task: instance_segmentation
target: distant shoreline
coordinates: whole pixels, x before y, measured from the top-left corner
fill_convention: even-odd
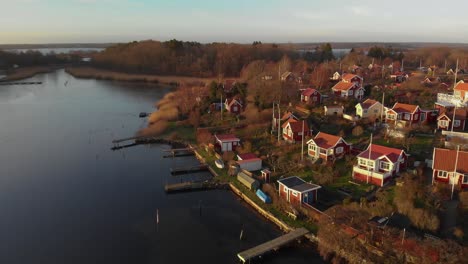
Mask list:
[[[33,77],[38,74],[45,73],[49,73],[59,68],[55,66],[36,66],[34,67],[30,67],[18,68],[7,73],[6,77],[5,78],[0,80],[2,82],[16,81],[25,79]]]
[[[126,73],[102,69],[97,68],[93,67],[70,67],[65,69],[66,72],[76,78],[90,79],[107,80],[133,82],[159,83],[161,84],[174,85],[176,86],[182,83],[190,83],[196,82],[206,84],[217,79],[213,78],[188,77],[182,76],[172,76],[152,75],[138,74]]]

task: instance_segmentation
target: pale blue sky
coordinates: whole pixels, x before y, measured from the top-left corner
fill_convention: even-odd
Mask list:
[[[406,42],[418,41],[431,42],[468,42],[468,0],[437,1],[393,0],[385,1],[371,0],[351,1],[329,0],[325,1],[309,0],[233,0],[229,1],[217,0],[174,0],[170,1],[158,0],[0,0],[0,44],[19,43],[122,42],[147,39],[166,40],[173,38],[203,42],[223,41],[248,43],[257,40],[265,42],[365,41]]]

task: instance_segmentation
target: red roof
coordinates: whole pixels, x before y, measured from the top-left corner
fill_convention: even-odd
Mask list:
[[[225,134],[221,135],[215,135],[216,139],[223,142],[240,141],[239,137],[238,139],[234,134]]]
[[[417,105],[413,105],[400,103],[395,103],[395,104],[391,110],[395,111],[397,113],[413,113],[417,110],[418,106]]]
[[[294,120],[294,122],[287,122],[290,124],[291,130],[294,132],[292,133],[297,133],[302,132],[303,126],[304,123],[304,131],[309,131],[308,123],[304,121],[300,122]]]
[[[461,82],[457,84],[454,88],[454,90],[468,91],[468,83],[465,83]]]
[[[363,79],[359,76],[354,74],[345,73],[347,74],[343,74],[342,77],[343,80],[349,82],[354,78],[357,77],[361,79]]]
[[[321,132],[319,132],[315,137],[315,138],[310,141],[312,141],[318,146],[321,148],[328,149],[336,145],[342,138],[338,136],[333,135]]]
[[[433,169],[437,170],[448,171],[454,171],[455,167],[455,163],[457,163],[457,173],[468,173],[468,152],[464,151],[458,151],[458,162],[456,161],[457,157],[457,150],[453,150],[437,148],[434,148],[434,154]]]
[[[363,109],[367,109],[376,103],[377,103],[377,101],[372,99],[367,99],[362,103],[361,104],[361,105]]]
[[[239,159],[244,160],[257,159],[258,157],[253,153],[247,153],[243,154],[239,154],[237,155]]]
[[[465,109],[456,109],[455,116],[455,120],[466,120],[467,116],[467,110]],[[444,116],[447,117],[448,120],[452,120],[454,112],[452,111],[448,112],[444,112],[439,115],[438,120],[444,117]]]
[[[314,94],[316,91],[317,93],[317,90],[312,88],[309,88],[305,89],[302,93],[303,96],[310,96]]]
[[[339,82],[332,87],[332,90],[343,91],[344,91],[348,90],[354,86],[354,83],[350,83],[341,81]]]
[[[292,119],[296,119],[296,118],[292,112],[286,112],[281,119],[283,122],[283,120]]]
[[[283,122],[282,128],[285,128],[286,127],[288,123],[292,123],[297,122],[297,120],[293,118],[289,118],[289,120],[284,123]]]
[[[404,151],[400,149],[392,148],[379,145],[371,144],[368,148],[368,149],[360,153],[360,154],[357,156],[362,158],[369,159],[369,147],[370,147],[371,152],[370,159],[372,160],[376,160],[380,157],[385,156],[389,159],[394,163],[398,161],[398,159],[400,156]]]

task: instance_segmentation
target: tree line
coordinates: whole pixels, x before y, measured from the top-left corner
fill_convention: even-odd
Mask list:
[[[324,45],[313,51],[302,54],[295,50],[289,49],[276,44],[266,44],[256,41],[249,45],[245,44],[219,43],[202,44],[197,42],[186,42],[173,39],[173,40],[163,42],[150,40],[116,45],[108,48],[93,57],[93,64],[99,67],[119,71],[123,71],[135,73],[188,76],[205,77],[235,77],[240,76],[242,69],[251,62],[261,60],[271,62],[278,62],[285,56],[294,61],[303,58],[310,61],[314,60],[319,61],[330,60],[334,58],[330,44]]]

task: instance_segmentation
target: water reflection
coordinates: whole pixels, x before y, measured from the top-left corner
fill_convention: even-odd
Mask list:
[[[164,183],[180,181],[179,177],[168,174],[170,167],[197,163],[192,156],[173,160],[163,158],[165,146],[140,146],[114,151],[110,150],[112,139],[132,136],[139,127],[145,126],[144,121],[136,116],[139,112],[152,110],[154,103],[171,89],[144,85],[125,84],[113,82],[75,79],[62,71],[33,77],[30,81],[43,81],[42,85],[24,86],[0,86],[0,213],[0,263],[185,263],[194,261],[208,263],[237,263],[236,254],[241,250],[278,236],[280,232],[239,201],[228,191],[197,192],[174,195],[165,195],[163,188]],[[307,263],[321,261],[311,247],[300,248],[294,247],[266,259],[265,263],[283,263],[288,260],[294,263]],[[201,180],[209,176],[205,174],[192,174],[184,177]],[[160,218],[159,226],[155,222],[155,213],[158,209]],[[243,240],[239,241],[241,226],[244,230]],[[203,211],[200,216],[200,203]]]

